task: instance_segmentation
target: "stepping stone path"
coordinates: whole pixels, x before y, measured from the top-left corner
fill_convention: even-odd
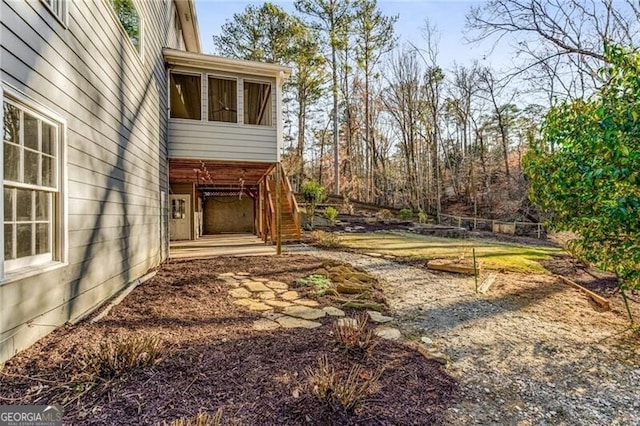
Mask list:
[[[253,329],[259,331],[268,331],[280,328],[313,328],[320,327],[322,323],[313,321],[327,316],[336,317],[345,317],[345,312],[338,308],[329,306],[320,308],[318,301],[302,298],[298,292],[290,289],[287,283],[254,276],[246,272],[218,274],[218,278],[230,286],[229,295],[235,299],[234,303],[253,311],[262,312],[262,318],[253,322]]]

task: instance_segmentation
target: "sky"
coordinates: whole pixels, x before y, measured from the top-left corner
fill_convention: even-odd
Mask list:
[[[466,14],[471,6],[480,4],[480,1],[442,0],[378,0],[379,8],[387,15],[400,15],[395,27],[400,39],[400,43],[409,42],[419,47],[425,47],[422,32],[427,17],[431,25],[435,25],[440,37],[438,61],[441,66],[449,69],[455,62],[466,65],[476,59],[485,65],[489,65],[499,68],[508,64],[510,53],[508,48],[493,49],[493,43],[471,44],[465,42],[463,32]],[[241,13],[248,4],[262,4],[264,1],[222,0],[195,0],[203,53],[215,53],[212,36],[219,34],[222,24],[233,17],[233,13]],[[291,13],[295,12],[292,0],[286,1],[271,1]]]

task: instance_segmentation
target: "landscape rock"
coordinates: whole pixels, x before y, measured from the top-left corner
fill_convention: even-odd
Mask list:
[[[282,298],[284,300],[290,301],[298,299],[300,297],[297,291],[288,291],[281,294],[280,293],[280,298]]]
[[[258,297],[263,300],[268,300],[275,299],[276,296],[274,292],[272,291],[266,291],[258,293]]]
[[[264,303],[274,307],[283,308],[291,306],[294,304],[290,302],[273,299],[269,300],[265,300]]]
[[[255,281],[250,281],[242,284],[250,291],[253,292],[263,292],[270,291],[270,289],[263,284],[263,283]]]
[[[277,290],[284,290],[288,289],[288,285],[286,283],[278,281],[267,281],[266,284],[266,286],[272,289]]]
[[[396,328],[385,326],[380,326],[375,329],[374,332],[375,335],[381,338],[389,340],[399,340],[401,337],[401,332]]]
[[[280,324],[274,321],[264,318],[257,320],[253,322],[253,329],[259,331],[266,331],[273,330],[279,328],[280,328]]]
[[[306,328],[308,329],[320,327],[322,324],[318,322],[311,321],[299,318],[295,318],[290,316],[283,316],[275,320],[284,328]]]
[[[308,299],[298,299],[293,301],[295,302],[293,303],[300,305],[310,307],[315,307],[319,306],[319,303],[316,301]]]
[[[230,290],[229,290],[228,294],[235,298],[249,298],[253,294],[246,289],[241,287]]]
[[[304,306],[292,306],[284,308],[283,313],[289,316],[310,320],[318,319],[326,316],[327,314],[326,312],[320,309],[317,309]]]
[[[330,316],[337,317],[343,317],[345,316],[345,312],[339,308],[328,306],[321,309],[324,311]]]
[[[284,314],[275,312],[272,310],[268,311],[265,311],[261,313],[261,316],[264,318],[271,320],[275,320],[283,316],[283,315]]]
[[[376,311],[367,311],[367,313],[372,321],[376,323],[386,323],[391,321],[395,318],[387,316],[386,316]]]

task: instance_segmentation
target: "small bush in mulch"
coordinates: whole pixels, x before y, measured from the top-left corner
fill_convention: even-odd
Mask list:
[[[367,372],[360,366],[356,364],[352,366],[347,375],[337,373],[333,366],[329,362],[327,356],[319,358],[317,366],[313,368],[309,368],[306,373],[308,382],[311,388],[311,393],[330,409],[336,408],[350,412],[355,412],[356,409],[364,405],[366,400],[369,396],[372,387],[376,386],[379,379],[383,372],[382,368],[372,372]]]
[[[368,325],[368,321],[369,317],[367,313],[361,313],[352,318],[346,318],[334,321],[333,326],[333,332],[335,340],[340,346],[352,351],[359,351],[365,353],[372,349],[377,342],[373,330]]]
[[[124,338],[120,337],[104,341],[100,343],[99,347],[87,353],[84,359],[85,371],[98,377],[105,379],[109,379],[120,376],[136,368],[141,368],[153,365],[159,360],[163,352],[162,344],[159,338],[151,336],[144,336],[140,337],[132,336]]]

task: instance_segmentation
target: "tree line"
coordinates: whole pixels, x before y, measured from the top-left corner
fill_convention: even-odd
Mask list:
[[[635,0],[615,3],[609,0],[491,0],[468,11],[466,31],[470,42],[491,38],[515,36],[518,62],[509,71],[491,69],[479,60],[444,68],[439,61],[439,33],[426,18],[419,40],[400,42],[395,28],[399,16],[384,15],[375,0],[295,0],[293,14],[272,3],[251,5],[227,21],[213,41],[220,54],[237,58],[286,64],[294,71],[285,88],[286,141],[283,161],[296,190],[307,180],[317,181],[335,193],[372,203],[434,213],[453,208],[463,213],[492,217],[513,218],[531,213],[527,196],[528,184],[521,161],[527,150],[541,140],[541,124],[548,110],[558,101],[586,96],[606,83],[606,76],[596,70],[607,63],[605,44],[613,41],[624,47],[637,44],[640,8]]]

